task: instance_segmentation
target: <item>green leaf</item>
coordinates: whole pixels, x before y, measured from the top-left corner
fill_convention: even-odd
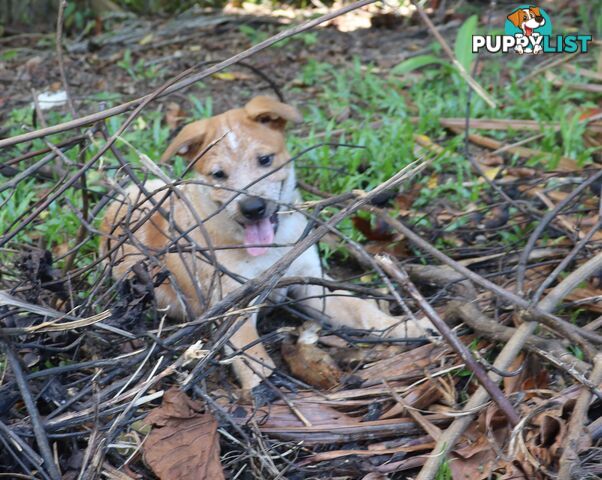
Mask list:
[[[410,58],[400,63],[391,70],[392,73],[397,75],[404,74],[408,73],[421,68],[428,65],[437,64],[446,64],[447,62],[443,60],[432,55],[420,55],[415,57]]]
[[[475,34],[477,25],[477,15],[473,15],[466,20],[460,28],[457,35],[454,50],[456,58],[461,65],[470,73],[470,67],[475,55],[472,51],[472,36]]]

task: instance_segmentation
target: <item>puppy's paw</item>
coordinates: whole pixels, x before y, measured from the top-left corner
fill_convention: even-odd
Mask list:
[[[397,324],[388,336],[400,338],[411,338],[417,340],[422,339],[426,340],[426,337],[439,335],[430,321],[426,318],[422,318],[415,320],[410,320]]]

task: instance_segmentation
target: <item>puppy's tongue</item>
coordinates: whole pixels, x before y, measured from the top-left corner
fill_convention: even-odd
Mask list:
[[[268,248],[267,246],[255,247],[249,245],[264,245],[272,244],[274,239],[274,228],[269,218],[265,218],[255,223],[251,224],[245,226],[244,239],[244,244],[248,253],[252,256],[259,256],[265,254]]]

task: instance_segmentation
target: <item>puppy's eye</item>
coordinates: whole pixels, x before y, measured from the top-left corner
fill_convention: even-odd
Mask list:
[[[222,180],[227,178],[227,174],[222,170],[217,170],[213,172],[211,174],[214,179],[217,179]]]
[[[274,158],[274,154],[270,154],[268,155],[264,155],[260,156],[257,158],[259,165],[264,166],[270,166],[273,162]]]

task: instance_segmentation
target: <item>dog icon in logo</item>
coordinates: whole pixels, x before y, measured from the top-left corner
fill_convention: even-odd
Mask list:
[[[535,30],[546,25],[546,21],[539,7],[529,6],[527,7],[521,7],[512,12],[507,18],[520,32],[513,35],[517,38],[517,43],[515,50],[518,54],[529,53],[538,54],[543,52],[541,44],[537,42],[538,38],[542,35]]]

